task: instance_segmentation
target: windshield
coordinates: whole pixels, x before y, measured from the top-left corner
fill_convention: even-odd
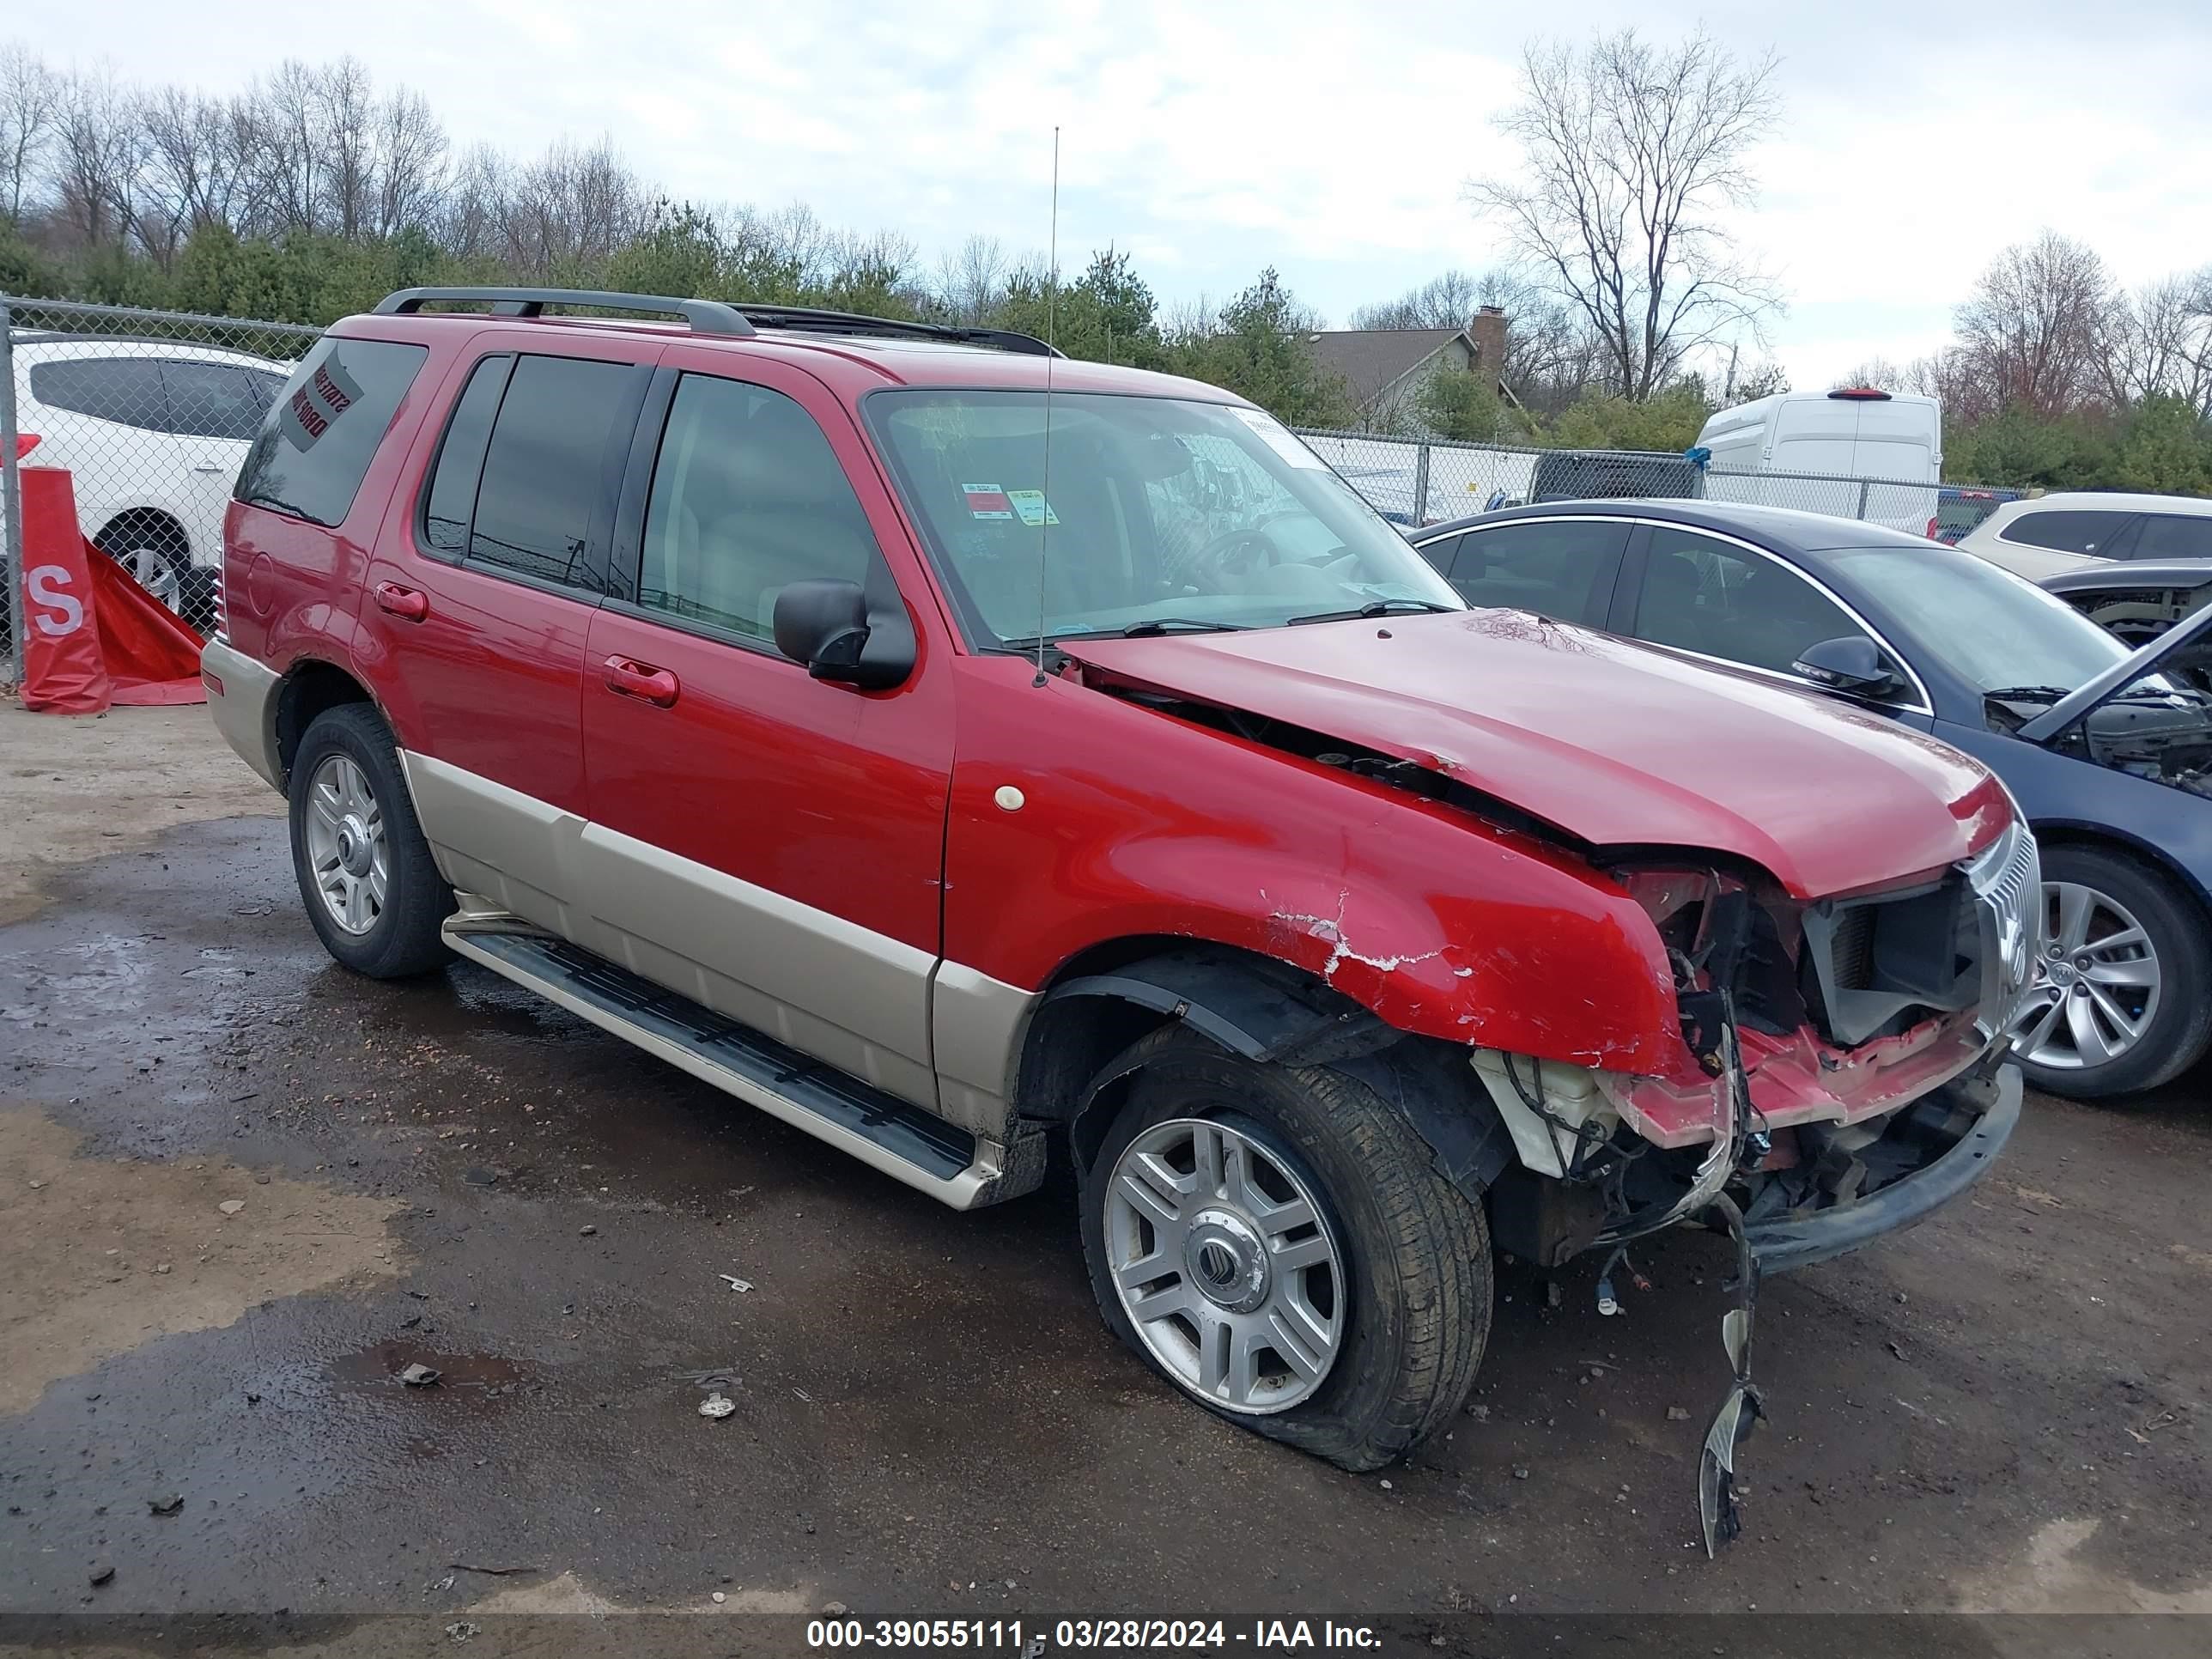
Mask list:
[[[1132,630],[1270,627],[1369,609],[1464,609],[1455,592],[1389,526],[1285,428],[1257,410],[1158,398],[1085,393],[1053,394],[1049,452],[1045,441],[1047,400],[1043,392],[958,389],[878,392],[865,400],[867,416],[971,633],[988,644],[1016,645],[1037,639]]]
[[[2009,572],[1972,556],[1945,553],[1939,549],[1887,546],[1850,550],[1831,554],[1839,571],[1893,615],[1923,649],[1983,693],[2030,686],[2070,692],[2130,653],[2128,647],[2063,601]]]

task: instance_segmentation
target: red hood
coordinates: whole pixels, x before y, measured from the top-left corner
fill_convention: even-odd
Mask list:
[[[1949,865],[1985,845],[2011,817],[2002,787],[1976,762],[1871,712],[1689,664],[1662,652],[1504,610],[1208,635],[1063,642],[1066,655],[1114,680],[1283,721],[1437,770],[1596,846],[1665,845],[1729,853],[1758,863],[1798,897],[1820,897],[1890,882]]]

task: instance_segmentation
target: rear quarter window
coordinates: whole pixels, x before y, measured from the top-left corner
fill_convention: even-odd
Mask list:
[[[171,429],[160,363],[150,356],[112,358],[66,358],[31,363],[27,381],[33,398],[49,408],[150,431],[164,432]]]
[[[270,407],[247,455],[233,495],[239,501],[331,527],[343,523],[372,460],[401,403],[427,358],[427,347],[405,343],[326,337],[305,358]]]
[[[2121,511],[2055,509],[2051,511],[2023,513],[1997,532],[2001,539],[2015,544],[2077,554],[2097,554],[2112,541],[2134,514]]]

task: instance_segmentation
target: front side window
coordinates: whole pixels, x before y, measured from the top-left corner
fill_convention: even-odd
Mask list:
[[[1461,609],[1450,588],[1408,544],[1288,430],[1256,410],[1179,399],[1103,394],[935,389],[872,392],[863,409],[970,634],[1001,645],[1148,626],[1270,627],[1375,605]]]
[[[1634,630],[1638,639],[1787,674],[1808,646],[1827,640],[1865,634],[1863,627],[1799,574],[1779,562],[1690,532],[1655,528],[1650,535]]]
[[[236,500],[331,527],[343,524],[384,436],[428,356],[426,346],[326,335],[304,359],[266,413],[233,491]]]
[[[564,586],[589,587],[586,557],[595,507],[600,502],[609,437],[631,378],[645,372],[622,362],[525,355],[516,360],[489,436],[467,541],[467,561]]]
[[[34,398],[51,408],[150,431],[168,431],[169,422],[159,362],[150,357],[94,357],[35,362],[29,367],[29,386]]]
[[[2023,514],[1997,532],[2001,538],[2012,543],[2078,554],[2094,555],[2110,544],[2134,515],[2126,513],[2100,510],[2056,510]]]
[[[269,378],[232,365],[188,360],[166,360],[160,365],[169,410],[169,429],[181,435],[218,438],[242,442],[252,440],[274,399],[258,383]]]
[[[1626,542],[1629,526],[1621,522],[1559,520],[1510,524],[1469,533],[1461,538],[1449,575],[1453,587],[1470,605],[1516,608],[1560,621],[1591,626],[1604,625],[1615,561]]]
[[[756,640],[772,639],[775,599],[790,582],[835,578],[863,585],[878,551],[860,501],[822,429],[798,403],[779,392],[741,381],[686,374],[678,386],[656,463],[644,525],[639,602],[644,607]]]

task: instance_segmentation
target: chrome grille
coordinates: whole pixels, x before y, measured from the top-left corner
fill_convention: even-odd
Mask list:
[[[1982,1023],[1990,1029],[2002,1029],[2028,987],[2041,941],[2043,911],[2039,851],[2033,836],[2024,824],[2015,822],[2002,838],[1966,867],[1983,915],[1984,949]]]

